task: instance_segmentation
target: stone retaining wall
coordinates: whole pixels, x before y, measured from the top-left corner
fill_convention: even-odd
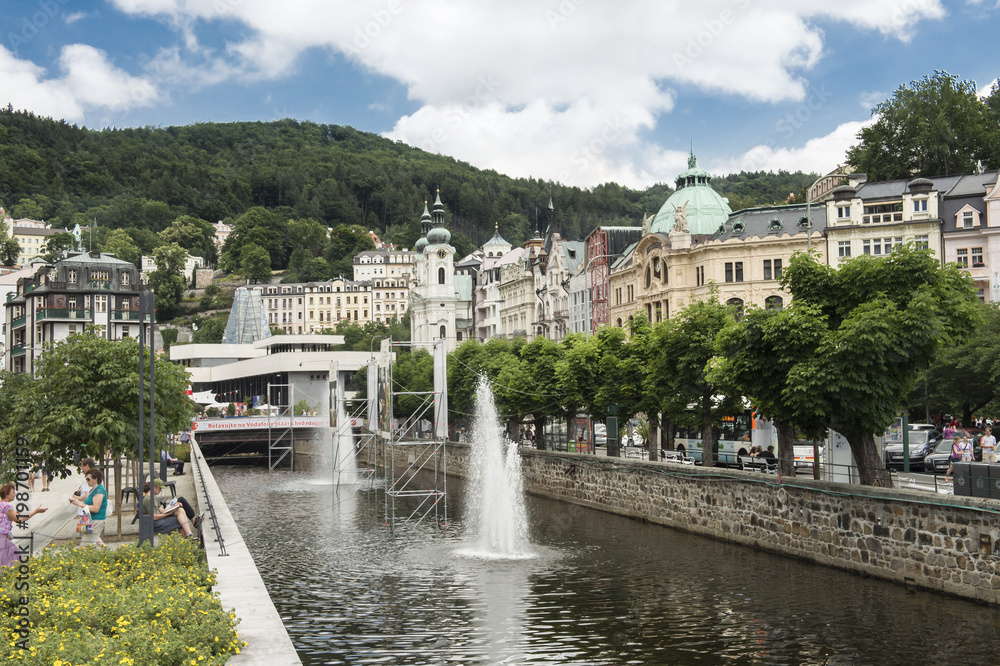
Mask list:
[[[522,468],[526,492],[807,560],[841,569],[996,604],[1000,603],[1000,577],[996,568],[1000,554],[1000,501],[937,495],[917,491],[871,488],[798,478],[786,479],[754,472],[684,466],[676,464],[522,449]],[[469,445],[450,442],[447,448],[447,473],[467,477]],[[396,453],[401,464],[412,449],[401,447]]]

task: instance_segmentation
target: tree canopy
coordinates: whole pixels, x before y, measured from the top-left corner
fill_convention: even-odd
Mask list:
[[[137,454],[139,419],[139,349],[137,341],[129,338],[112,342],[95,331],[72,335],[48,349],[39,359],[35,376],[3,372],[0,384],[0,443],[4,459],[13,459],[11,448],[19,437],[26,437],[31,449],[57,474],[75,464],[78,458],[88,456],[99,458],[109,449],[113,456]],[[185,368],[153,354],[155,361],[155,436],[157,442],[165,441],[166,434],[187,427],[194,412],[186,393],[188,379]],[[150,349],[145,347],[146,396],[148,404]],[[145,437],[149,435],[148,417],[144,427]]]
[[[858,135],[859,143],[848,150],[846,160],[857,169],[867,174],[870,180],[887,180],[974,172],[980,160],[985,168],[1000,168],[1000,124],[997,111],[1000,106],[996,85],[987,99],[978,97],[976,82],[937,70],[933,75],[900,86],[889,99],[878,104],[872,111],[876,121],[861,129]]]

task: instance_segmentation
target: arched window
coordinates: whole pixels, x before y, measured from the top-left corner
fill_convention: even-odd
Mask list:
[[[776,295],[765,298],[765,309],[768,310],[780,311],[783,307],[783,299],[779,296]]]
[[[445,268],[441,266],[438,270],[438,283],[442,285],[446,283],[445,275]]]
[[[741,319],[743,315],[744,305],[744,300],[737,298],[730,298],[726,303],[726,304],[735,308],[736,312],[736,316],[737,320]]]
[[[651,271],[650,267],[647,267],[645,277],[645,285],[647,288],[650,287],[651,281]]]
[[[446,326],[441,324],[440,329],[440,338],[444,340],[447,336]]]
[[[618,319],[617,320],[617,325],[619,328],[622,327],[622,319],[620,318]]]
[[[652,263],[653,273],[653,277],[657,279],[661,279],[661,265],[659,257],[654,257]]]

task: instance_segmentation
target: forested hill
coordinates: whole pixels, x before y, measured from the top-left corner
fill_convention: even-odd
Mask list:
[[[183,127],[92,130],[6,108],[0,111],[0,203],[12,212],[44,218],[54,226],[85,225],[96,219],[99,226],[160,232],[178,216],[189,215],[210,221],[236,218],[253,206],[263,206],[286,218],[314,218],[326,226],[359,224],[404,242],[413,240],[423,203],[438,187],[450,214],[449,226],[479,244],[492,235],[495,222],[507,240],[518,244],[530,236],[533,219],[546,220],[550,184],[533,178],[512,178],[348,127],[287,120],[271,122],[201,123]],[[609,183],[589,190],[553,184],[560,231],[568,238],[582,238],[598,224],[639,224],[643,212],[655,213],[672,190],[668,183],[637,191]],[[733,208],[784,201],[790,193],[801,194],[814,174],[740,173],[715,180],[721,193],[733,197]],[[677,174],[663,174],[669,184]]]

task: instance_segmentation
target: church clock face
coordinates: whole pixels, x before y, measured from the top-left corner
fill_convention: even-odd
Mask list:
[[[443,249],[439,249],[437,252],[437,257],[441,259],[445,259],[447,255],[447,252]]]

